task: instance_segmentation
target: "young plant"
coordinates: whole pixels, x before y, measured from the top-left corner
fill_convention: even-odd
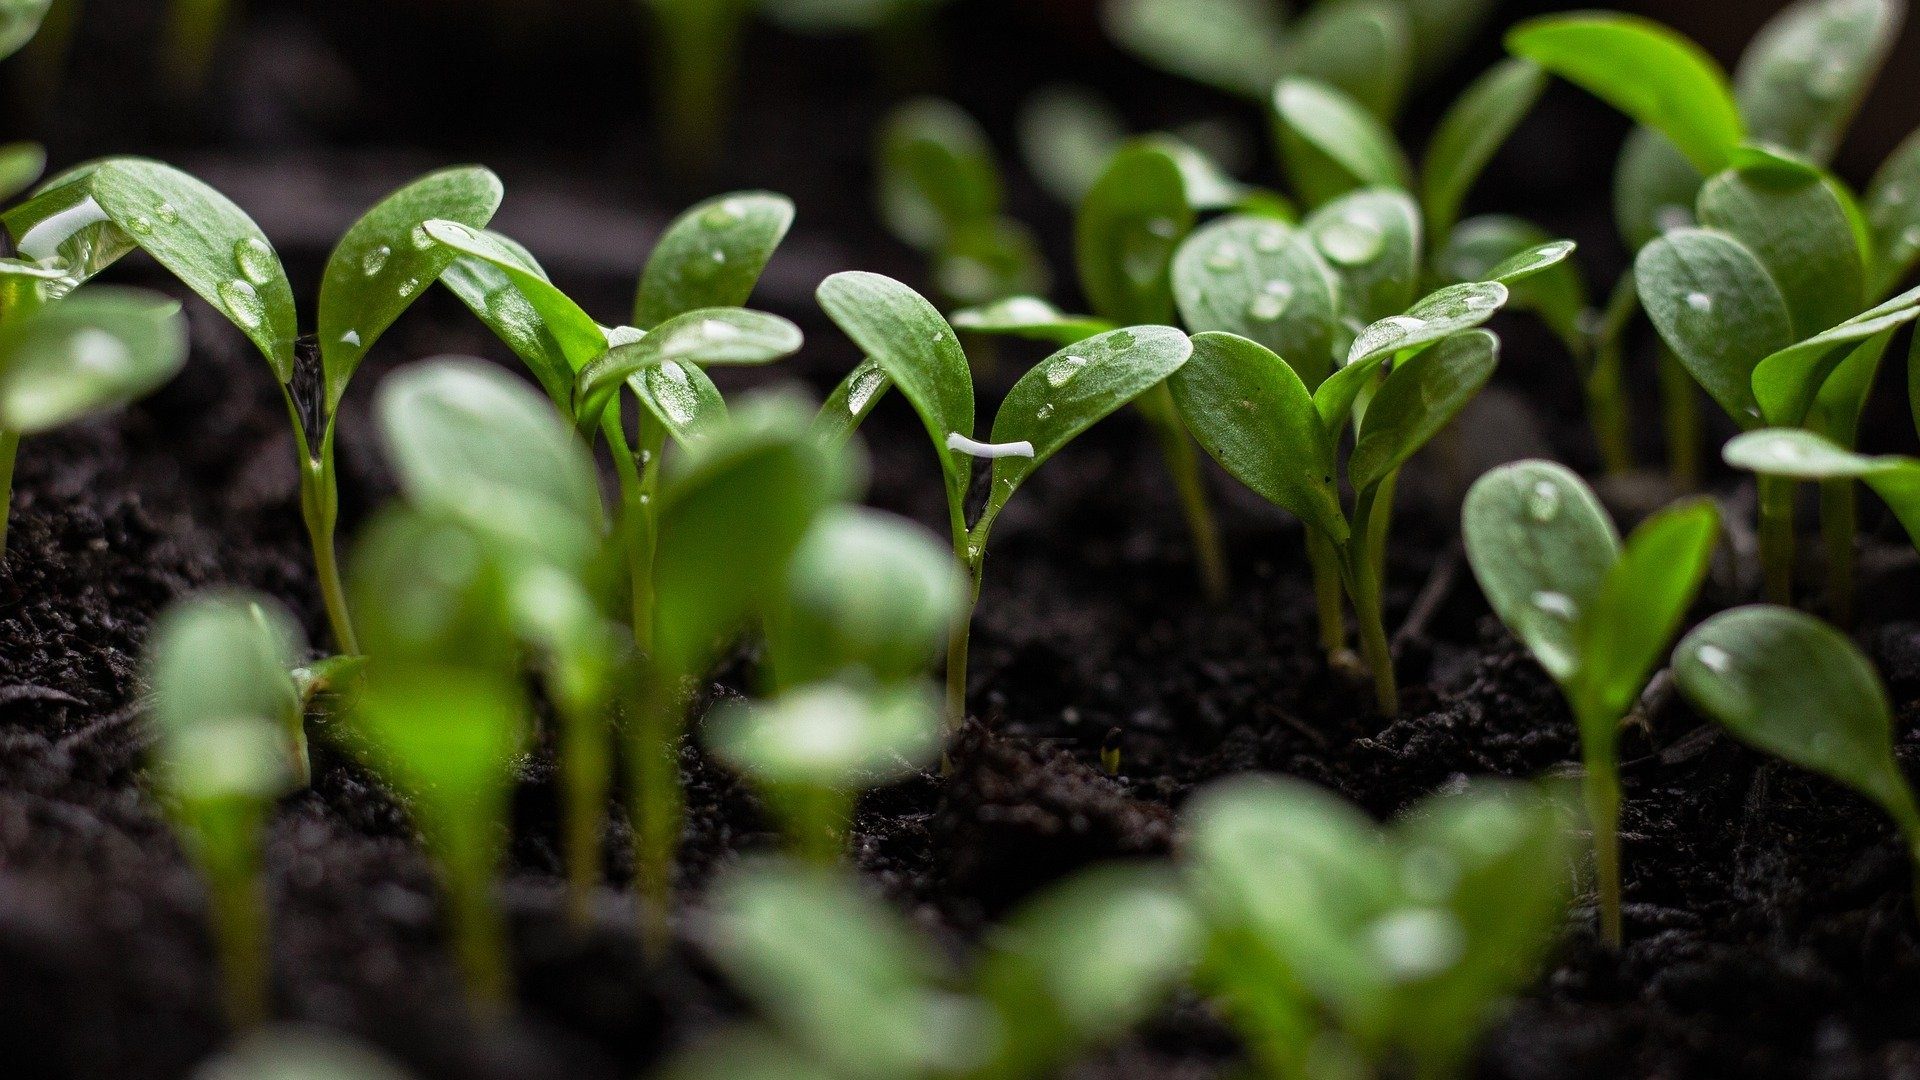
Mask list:
[[[55,302],[33,295],[44,278],[22,266],[0,267],[22,290],[9,300],[0,298],[0,557],[4,556],[15,462],[21,440],[130,403],[168,382],[183,366],[187,351],[187,331],[177,301],[133,289],[97,287]]]
[[[187,850],[204,874],[228,1021],[239,1029],[259,1024],[269,1017],[271,971],[266,897],[260,879],[265,822],[278,798],[306,782],[308,767],[299,700],[290,672],[301,648],[297,624],[271,599],[238,592],[207,593],[171,606],[154,627],[145,661],[155,739],[152,754],[153,781]]]
[[[1688,635],[1675,650],[1672,662],[1677,684],[1690,701],[1746,743],[1850,787],[1880,805],[1893,819],[1904,839],[1915,874],[1916,903],[1920,905],[1920,814],[1912,789],[1893,753],[1893,714],[1885,689],[1868,658],[1843,634],[1808,614],[1761,604],[1718,614]]]
[[[1186,809],[1186,872],[1209,933],[1198,983],[1220,1000],[1262,1074],[1280,1080],[1397,1075],[1389,1066],[1402,1063],[1410,1075],[1439,1079],[1466,1076],[1473,1049],[1508,995],[1532,978],[1561,925],[1571,880],[1565,865],[1575,840],[1562,807],[1533,788],[1483,781],[1460,793],[1429,798],[1384,831],[1356,807],[1298,780],[1247,776],[1223,781],[1200,793]]]
[[[1899,455],[1862,455],[1807,430],[1779,428],[1745,432],[1729,441],[1722,452],[1727,464],[1763,475],[1806,481],[1859,480],[1867,485],[1882,499],[1916,545],[1920,547],[1920,459]]]
[[[1024,225],[1004,214],[1003,182],[989,142],[977,123],[951,102],[921,98],[896,107],[881,127],[878,154],[880,216],[895,237],[933,259],[932,278],[939,294],[956,305],[978,305],[1021,294],[1045,292],[1050,275],[1036,239]]]
[[[1619,730],[1691,606],[1706,575],[1718,535],[1718,510],[1700,499],[1665,510],[1643,523],[1624,544],[1591,490],[1573,472],[1551,462],[1529,461],[1497,468],[1476,482],[1464,502],[1463,529],[1467,556],[1489,605],[1560,686],[1575,716],[1582,745],[1584,796],[1593,833],[1603,937],[1617,948],[1622,938],[1618,826],[1621,798],[1617,747]]]
[[[334,539],[339,500],[334,459],[335,419],[347,382],[374,343],[453,259],[423,231],[424,221],[451,217],[478,227],[489,221],[502,196],[498,179],[482,168],[462,168],[431,174],[391,194],[351,227],[336,246],[324,272],[317,311],[318,361],[302,352],[292,288],[271,244],[252,219],[225,197],[191,176],[158,162],[123,157],[85,166],[53,181],[27,203],[4,216],[21,253],[64,271],[63,287],[72,288],[135,248],[143,249],[239,328],[269,362],[286,402],[300,458],[301,502],[322,595],[337,648],[350,654],[359,650],[339,580]]]
[[[1598,95],[1639,123],[1623,149],[1616,176],[1615,209],[1619,230],[1630,248],[1636,251],[1671,228],[1691,224],[1691,210],[1704,180],[1730,166],[1743,142],[1759,143],[1820,166],[1830,160],[1897,35],[1905,10],[1900,0],[1802,0],[1789,6],[1765,26],[1743,56],[1732,82],[1699,46],[1666,28],[1640,18],[1602,13],[1579,13],[1527,21],[1508,35],[1508,48]],[[1695,395],[1677,358],[1663,350],[1660,366],[1670,458],[1675,476],[1689,486],[1696,478],[1699,425]],[[1622,384],[1623,338],[1640,304],[1631,278],[1623,278],[1595,335],[1589,384],[1596,397],[1616,401]],[[1612,406],[1602,416],[1611,426],[1606,440],[1624,448],[1627,433],[1625,407]],[[1915,220],[1912,207],[1893,210],[1896,236]],[[1897,281],[1877,280],[1869,295],[1885,298]]]
[[[856,427],[890,386],[897,386],[919,415],[941,458],[953,548],[970,581],[966,616],[955,621],[946,661],[948,722],[957,727],[965,717],[970,615],[978,600],[990,532],[1009,499],[1040,465],[1089,427],[1144,394],[1156,390],[1186,362],[1193,349],[1185,334],[1163,325],[1105,331],[1053,354],[1020,378],[1000,405],[988,443],[975,441],[975,396],[968,361],[952,327],[927,300],[897,281],[870,273],[846,272],[827,278],[817,293],[822,307],[869,359],[849,376],[822,409],[822,424],[842,433]],[[992,460],[991,483],[983,510],[970,525],[965,510],[976,457]]]
[[[1398,690],[1383,618],[1383,572],[1393,493],[1400,468],[1462,410],[1492,374],[1499,344],[1492,334],[1478,330],[1508,299],[1507,283],[1565,257],[1568,248],[1561,245],[1524,255],[1486,281],[1445,287],[1398,314],[1369,325],[1352,341],[1345,364],[1310,389],[1299,373],[1265,344],[1233,333],[1213,331],[1194,336],[1194,357],[1171,380],[1174,399],[1200,444],[1230,473],[1261,496],[1296,515],[1317,538],[1309,548],[1322,568],[1330,561],[1356,615],[1363,657],[1374,678],[1377,706],[1384,717],[1398,713]],[[1380,217],[1361,217],[1361,195],[1314,234],[1324,251],[1355,254],[1363,238],[1375,255],[1395,235],[1382,229]],[[1336,595],[1329,604],[1323,578],[1321,617],[1326,644],[1344,647],[1345,633]],[[1339,450],[1350,422],[1357,436],[1344,467],[1354,498],[1351,516],[1342,505],[1338,472]],[[1234,247],[1235,258],[1246,261],[1263,245],[1256,235],[1249,250]],[[1261,284],[1255,303],[1278,297]],[[1403,239],[1418,227],[1409,222],[1397,235]],[[1400,288],[1390,278],[1372,285]],[[1358,232],[1361,221],[1372,223],[1370,232]]]
[[[1154,867],[1098,866],[1045,891],[988,934],[971,978],[963,977],[918,930],[864,889],[855,877],[823,867],[763,863],[732,874],[716,887],[706,941],[714,959],[771,1025],[743,1030],[714,1047],[684,1058],[666,1073],[677,1080],[720,1080],[761,1074],[740,1065],[766,1061],[778,1046],[789,1066],[778,1075],[913,1080],[1020,1080],[1048,1075],[1080,1048],[1115,1037],[1150,1014],[1191,968],[1201,940],[1200,926],[1174,879]],[[1127,949],[1112,947],[1124,935]]]

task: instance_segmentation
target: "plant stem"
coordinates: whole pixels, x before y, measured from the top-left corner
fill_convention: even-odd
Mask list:
[[[657,669],[641,679],[631,698],[633,731],[628,741],[633,822],[636,890],[640,909],[642,946],[654,960],[663,959],[670,941],[669,910],[673,870],[682,830],[683,805],[677,751],[680,726],[673,702],[676,689]]]
[[[612,762],[608,742],[609,734],[598,711],[575,708],[564,710],[560,752],[562,756],[561,782],[564,807],[563,857],[567,874],[567,915],[576,926],[586,924],[591,895],[602,879],[602,821],[611,781]]]
[[[1597,350],[1585,381],[1588,414],[1604,469],[1611,475],[1629,474],[1634,468],[1629,419],[1624,400],[1624,358],[1617,339],[1602,344]]]
[[[166,76],[176,92],[185,93],[197,92],[204,86],[219,39],[228,21],[229,0],[173,0],[161,54],[165,59]]]
[[[1659,352],[1658,375],[1665,421],[1670,474],[1676,485],[1686,491],[1698,488],[1700,476],[1700,447],[1702,440],[1702,422],[1697,387],[1691,375],[1674,352],[1663,344]]]
[[[812,788],[793,791],[788,795],[791,838],[796,854],[802,859],[822,865],[833,865],[845,855],[853,800],[846,793],[828,788]]]
[[[1228,572],[1215,518],[1210,505],[1199,461],[1192,438],[1180,418],[1168,387],[1163,383],[1146,392],[1140,399],[1141,411],[1154,431],[1175,486],[1195,550],[1195,557],[1203,587],[1210,602],[1224,602],[1228,588]]]
[[[257,1026],[270,1018],[270,958],[266,898],[260,878],[261,809],[247,800],[223,800],[191,808],[187,833],[207,882],[210,926],[221,980],[223,1005],[228,1023],[239,1031]]]
[[[12,485],[18,448],[21,438],[19,433],[0,428],[0,561],[4,561],[9,527]]]
[[[946,709],[949,732],[958,732],[965,723],[967,712],[967,691],[971,621],[980,596],[985,551],[985,536],[973,541],[963,530],[956,542],[956,554],[968,579],[968,601],[950,631],[946,675]]]
[[[450,850],[444,863],[449,932],[457,961],[466,981],[470,997],[477,1011],[491,1015],[505,1012],[511,996],[511,981],[504,924],[492,896],[493,877],[498,861],[497,854],[486,840],[461,842],[457,850]],[[473,831],[470,823],[455,834],[464,837]]]
[[[1306,538],[1306,548],[1314,582],[1321,644],[1330,661],[1347,648],[1347,634],[1345,620],[1345,591],[1341,577],[1338,548],[1320,532],[1309,529]]]
[[[1761,473],[1758,478],[1759,548],[1763,574],[1763,596],[1770,603],[1788,605],[1792,604],[1794,550],[1795,546],[1794,515],[1795,480]]]
[[[313,551],[318,584],[335,644],[344,655],[358,655],[359,650],[342,583],[336,553],[335,534],[338,512],[338,492],[332,453],[332,434],[329,428],[318,456],[303,454],[301,481],[302,512]]]
[[[1356,528],[1346,543],[1344,564],[1347,586],[1354,609],[1362,655],[1373,675],[1379,715],[1390,718],[1398,714],[1399,696],[1390,643],[1384,630],[1382,590],[1369,524],[1374,520],[1374,503],[1376,495],[1384,485],[1377,485],[1357,497],[1353,519]]]
[[[1821,524],[1827,567],[1828,619],[1843,629],[1851,628],[1854,618],[1855,578],[1855,540],[1857,529],[1857,487],[1852,477],[1823,480],[1820,485]]]
[[[734,84],[738,66],[738,41],[747,8],[740,0],[651,0],[658,44],[654,59],[661,81],[657,100],[663,110],[663,135],[668,162],[685,174],[701,171],[715,159],[720,147],[721,132],[729,105],[728,92]]]
[[[1594,715],[1595,710],[1581,706],[1580,724],[1583,758],[1583,796],[1593,835],[1597,886],[1602,936],[1609,947],[1618,950],[1623,940],[1620,846],[1618,832],[1622,796],[1614,743],[1619,719]]]
[[[650,653],[653,645],[655,601],[652,572],[657,541],[656,496],[659,472],[659,453],[643,451],[647,458],[644,470],[637,468],[632,457],[616,447],[614,451],[620,498],[619,530],[628,569],[632,627],[636,647],[643,655]]]

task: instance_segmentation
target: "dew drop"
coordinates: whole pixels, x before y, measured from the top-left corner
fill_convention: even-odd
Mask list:
[[[222,305],[236,322],[246,329],[255,329],[261,326],[265,319],[265,308],[253,286],[247,281],[236,279],[222,283],[216,290]]]
[[[698,396],[685,370],[676,362],[669,361],[660,365],[648,380],[648,388],[655,401],[674,423],[683,427],[694,422],[698,413]]]
[[[1045,371],[1044,376],[1048,384],[1057,389],[1072,381],[1088,363],[1087,358],[1075,355],[1065,355],[1052,362]]]
[[[878,368],[868,368],[857,376],[849,388],[847,407],[850,414],[857,415],[861,414],[885,380],[885,374]]]
[[[410,242],[415,249],[423,251],[428,250],[435,246],[436,242],[423,223],[414,227],[409,234]]]
[[[1694,219],[1690,211],[1684,207],[1673,203],[1660,207],[1654,214],[1654,226],[1662,233],[1692,226]]]
[[[1535,521],[1542,524],[1550,522],[1557,516],[1561,505],[1561,495],[1558,487],[1550,481],[1540,480],[1535,483],[1527,495],[1526,504],[1529,516]]]
[[[1036,413],[1036,419],[1044,421],[1052,417],[1054,413],[1054,406],[1050,403],[1041,406]]]
[[[129,231],[141,236],[151,235],[154,230],[153,224],[149,218],[137,215],[127,221],[126,226]]]
[[[418,278],[410,277],[401,282],[396,288],[396,292],[401,299],[406,299],[411,297],[419,290],[421,283]]]
[[[1731,657],[1726,651],[1717,646],[1709,644],[1700,646],[1696,653],[1696,659],[1704,666],[1717,674],[1724,674],[1731,668]]]
[[[1256,321],[1269,322],[1278,320],[1285,312],[1288,306],[1288,297],[1271,293],[1263,293],[1252,300],[1248,307],[1248,316]]]
[[[1317,237],[1318,244],[1327,258],[1340,265],[1352,267],[1366,264],[1379,257],[1385,244],[1385,233],[1379,224],[1367,217],[1351,216],[1334,221],[1322,228]]]
[[[363,256],[361,266],[365,276],[372,277],[378,275],[387,265],[392,255],[392,248],[383,244],[369,249]]]
[[[1223,244],[1213,250],[1206,263],[1210,269],[1223,272],[1232,270],[1240,264],[1241,258],[1239,249],[1229,244]]]
[[[1686,297],[1686,302],[1689,308],[1696,312],[1703,314],[1710,314],[1714,309],[1714,302],[1712,297],[1705,293],[1696,291],[1689,293]]]
[[[1571,598],[1563,593],[1552,591],[1536,591],[1531,598],[1533,606],[1546,614],[1565,621],[1571,621],[1577,616],[1577,610]]]
[[[233,255],[235,264],[242,277],[254,286],[262,286],[272,280],[277,266],[273,251],[263,240],[249,236],[235,243]]]
[[[170,202],[162,201],[156,209],[156,214],[162,222],[171,225],[178,224],[180,220],[180,213]]]
[[[349,330],[342,335],[340,340],[345,344],[355,347],[359,347],[362,343],[362,338],[357,330]]]

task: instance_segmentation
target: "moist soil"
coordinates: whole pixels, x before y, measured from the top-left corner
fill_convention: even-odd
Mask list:
[[[1496,461],[1537,453],[1592,466],[1571,364],[1535,326],[1509,319],[1503,372],[1450,442],[1404,482],[1388,589],[1405,706],[1390,723],[1373,715],[1370,691],[1320,658],[1299,526],[1216,474],[1212,484],[1236,579],[1229,602],[1205,603],[1159,460],[1131,417],[1102,426],[1043,469],[998,526],[974,634],[970,724],[953,748],[951,775],[920,774],[862,800],[852,852],[865,877],[956,955],[1009,906],[1077,868],[1103,860],[1168,855],[1184,799],[1212,779],[1258,769],[1325,783],[1384,819],[1471,776],[1567,774],[1579,757],[1575,728],[1553,685],[1492,619],[1461,559],[1453,516],[1465,478]],[[292,443],[266,368],[213,313],[192,307],[194,358],[174,384],[120,415],[27,442],[20,461],[8,558],[0,573],[0,1075],[125,1080],[180,1079],[223,1043],[201,887],[146,787],[138,660],[147,629],[166,603],[198,588],[241,584],[282,598],[323,632],[299,518]],[[1624,734],[1626,947],[1615,954],[1597,941],[1590,896],[1574,906],[1560,952],[1489,1036],[1476,1075],[1504,1080],[1920,1077],[1920,946],[1906,860],[1888,822],[1858,797],[1738,746],[1658,691]],[[669,960],[645,964],[636,945],[623,827],[609,814],[608,878],[583,929],[561,916],[551,756],[542,748],[524,759],[502,900],[511,918],[519,1001],[508,1019],[472,1020],[442,941],[437,893],[402,807],[329,741],[325,716],[314,716],[315,784],[279,807],[267,846],[276,1014],[365,1036],[427,1080],[626,1080],[742,1013],[742,1005],[699,954],[697,920],[682,918]],[[686,194],[649,170],[644,116],[589,134],[580,118],[560,119],[551,140],[482,141],[451,103],[394,94],[395,58],[444,25],[397,3],[364,51],[337,45],[371,9],[264,3],[202,111],[141,109],[84,77],[140,60],[144,5],[100,0],[104,25],[83,27],[70,88],[41,125],[60,162],[107,150],[157,151],[215,178],[278,237],[304,297],[346,215],[417,168],[462,155],[502,164],[511,198],[502,226],[527,241],[592,309],[619,311],[648,239]],[[802,205],[802,222],[760,296],[809,331],[808,354],[777,377],[824,389],[857,358],[807,298],[824,273],[857,266],[920,280],[919,264],[877,233],[857,195],[873,111],[864,79],[818,62],[807,42],[760,39],[773,75],[747,81],[750,115],[706,191],[777,182]],[[1575,95],[1554,94],[1487,192],[1584,241],[1615,272],[1601,184],[1619,124]],[[341,422],[345,534],[393,491],[365,413],[368,390],[395,363],[442,352],[501,353],[447,296],[435,293],[388,336],[353,387]],[[1860,638],[1891,681],[1904,763],[1920,767],[1920,570],[1883,523],[1867,544]],[[716,871],[778,842],[748,788],[702,756],[696,731],[681,756],[690,812],[676,887],[685,912]],[[1068,1070],[1083,1078],[1214,1077],[1240,1065],[1235,1037],[1203,1004],[1180,1000],[1131,1037]],[[916,422],[896,400],[871,421],[872,502],[928,522],[942,520],[934,462]],[[953,72],[951,89],[1004,139],[1014,104],[1048,69],[1016,50],[997,69]],[[1220,110],[1220,101],[1133,70],[1104,82],[1143,125]],[[1035,17],[975,3],[954,30],[973,41],[1037,31]],[[1061,251],[1066,217],[1018,181],[1013,204]],[[1748,598],[1748,575],[1730,558],[1716,569],[1700,613]],[[991,397],[1036,355],[1002,345],[981,382]],[[1068,61],[1095,83],[1115,61],[1067,31]],[[1612,488],[1624,517],[1660,501],[1658,484]],[[1710,478],[1736,521],[1751,508],[1734,477]],[[1898,407],[1881,406],[1871,436],[1910,429]],[[632,95],[589,62],[587,93]],[[591,19],[560,47],[604,52]],[[536,116],[538,99],[504,103],[509,129]],[[712,694],[734,694],[751,658],[740,657]],[[1098,765],[1109,737],[1122,751],[1118,776]],[[120,279],[159,285],[151,270],[130,262]],[[439,114],[435,145],[405,142]],[[336,75],[353,89],[315,96]]]

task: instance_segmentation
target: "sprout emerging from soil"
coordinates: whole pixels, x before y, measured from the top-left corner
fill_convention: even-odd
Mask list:
[[[922,297],[897,281],[870,273],[850,272],[832,276],[821,285],[818,299],[831,318],[861,347],[869,361],[849,375],[822,410],[822,431],[848,432],[869,413],[887,387],[896,385],[921,418],[942,462],[953,549],[969,578],[968,617],[956,620],[947,652],[947,705],[949,722],[957,727],[965,719],[970,612],[978,600],[989,536],[1008,500],[1037,468],[1086,429],[1137,398],[1160,387],[1193,353],[1186,335],[1163,325],[1111,330],[1075,344],[1040,362],[1014,385],[998,410],[989,443],[976,443],[974,389],[967,359],[951,325]],[[966,508],[976,456],[991,459],[991,480],[984,507],[970,525]]]
[[[1638,527],[1624,545],[1590,489],[1570,471],[1550,462],[1530,461],[1500,468],[1479,479],[1468,494],[1462,516],[1467,554],[1483,593],[1500,618],[1559,684],[1577,720],[1582,747],[1585,801],[1594,836],[1603,936],[1617,948],[1622,938],[1618,826],[1621,798],[1618,758],[1619,730],[1691,606],[1706,575],[1718,535],[1718,511],[1705,499],[1687,502],[1657,514]]]
[[[300,702],[290,671],[300,649],[298,629],[287,612],[265,597],[236,592],[203,594],[167,609],[154,629],[146,659],[155,740],[152,758],[154,781],[187,850],[205,878],[227,1017],[238,1028],[265,1022],[270,1012],[270,967],[266,900],[259,874],[265,823],[277,799],[307,781],[308,765]]]
[[[1444,1078],[1464,1076],[1476,1045],[1509,994],[1530,980],[1562,924],[1569,882],[1563,863],[1575,838],[1558,801],[1522,785],[1480,782],[1459,793],[1428,798],[1383,831],[1363,811],[1301,780],[1247,776],[1220,782],[1197,795],[1186,811],[1188,838],[1183,860],[1210,937],[1197,983],[1220,1001],[1264,1073],[1273,1077],[1376,1076],[1398,1061],[1414,1076]]]

